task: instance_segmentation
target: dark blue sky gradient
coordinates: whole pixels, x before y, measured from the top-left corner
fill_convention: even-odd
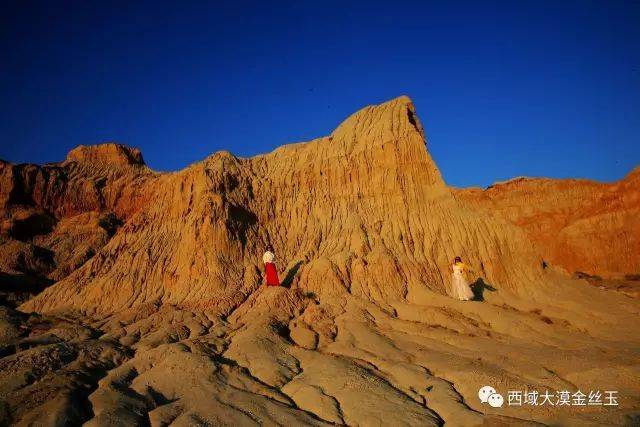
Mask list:
[[[57,2],[4,1],[0,19],[0,158],[15,162],[59,162],[73,146],[112,140],[139,147],[151,168],[174,171],[223,148],[243,157],[269,151],[284,143],[302,141],[329,134],[345,117],[364,106],[407,94],[413,99],[429,139],[429,148],[449,184],[459,186],[484,185],[519,175],[591,178],[608,181],[619,179],[640,162],[640,1],[568,1],[519,2],[315,2],[204,2]]]

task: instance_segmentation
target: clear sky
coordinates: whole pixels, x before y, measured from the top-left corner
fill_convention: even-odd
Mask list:
[[[280,145],[327,135],[348,115],[364,106],[405,94],[412,97],[428,138],[428,146],[448,183],[457,186],[485,185],[518,175],[591,178],[607,181],[619,179],[640,162],[640,1],[547,1],[329,2],[293,1],[174,2],[46,1],[5,0],[0,17],[0,158],[15,162],[59,162],[73,146],[113,140],[140,148],[150,168],[175,171],[222,148],[242,157],[269,151]]]

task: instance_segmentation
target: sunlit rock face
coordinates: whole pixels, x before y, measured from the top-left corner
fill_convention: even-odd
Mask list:
[[[633,274],[640,261],[638,215],[640,195],[637,170],[618,183],[606,184],[574,180],[516,179],[484,190],[448,188],[429,153],[424,131],[410,99],[402,97],[357,111],[325,138],[283,146],[268,154],[243,159],[222,151],[175,173],[157,173],[145,166],[140,151],[116,144],[78,147],[63,162],[41,166],[0,163],[0,313],[0,424],[45,425],[329,425],[538,425],[628,425],[636,420],[640,399],[638,375],[640,311]],[[544,408],[508,405],[508,390],[616,390],[621,397],[618,406]],[[450,297],[451,261],[459,255],[469,267],[475,301],[459,301]],[[263,287],[262,254],[272,247],[283,287]],[[497,409],[478,400],[478,390],[488,384],[504,395],[506,405]],[[604,278],[574,279],[576,271]]]
[[[456,190],[455,194],[459,201],[473,206],[483,213],[506,219],[524,230],[529,238],[534,242],[547,263],[561,267],[570,273],[580,272],[598,276],[617,278],[638,276],[640,267],[640,168],[636,168],[623,179],[609,184],[577,179],[518,178],[491,186],[485,190],[475,189]]]
[[[124,168],[123,177],[137,178],[126,184],[131,194],[126,200],[139,206],[120,209],[126,213],[135,211],[98,255],[26,305],[24,309],[47,310],[65,308],[109,312],[154,301],[179,305],[215,308],[227,313],[260,285],[260,257],[266,246],[272,245],[282,265],[301,263],[298,273],[302,289],[321,295],[339,295],[348,293],[377,301],[404,298],[414,289],[426,288],[444,293],[450,260],[459,254],[492,284],[518,294],[542,279],[541,259],[522,230],[507,221],[473,211],[456,201],[426,149],[424,133],[410,100],[404,96],[381,105],[364,108],[344,121],[330,136],[305,143],[286,145],[269,154],[242,160],[222,151],[177,173],[142,177]],[[102,158],[121,168],[130,164],[112,161],[114,149],[84,148],[80,152],[83,163]],[[106,181],[94,197],[100,202],[114,184]],[[136,162],[129,169],[139,170]],[[146,193],[146,199],[134,197]]]

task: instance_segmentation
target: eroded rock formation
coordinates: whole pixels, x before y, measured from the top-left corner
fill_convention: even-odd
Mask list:
[[[234,308],[260,285],[260,256],[268,244],[273,246],[282,263],[302,263],[298,275],[303,289],[323,296],[349,293],[380,302],[407,296],[413,289],[424,288],[445,292],[450,260],[459,253],[490,283],[515,293],[524,291],[533,283],[541,281],[541,260],[526,235],[511,223],[472,211],[455,200],[426,149],[423,132],[409,98],[399,98],[379,106],[365,108],[347,119],[328,137],[306,143],[287,145],[269,154],[240,160],[229,153],[218,153],[180,172],[156,176],[153,183],[144,180],[140,192],[153,193],[153,201],[130,217],[110,242],[88,263],[25,305],[23,309],[48,310],[58,308],[110,312],[153,301],[193,307],[218,308],[223,314]]]
[[[639,300],[571,277],[575,270],[604,275],[634,274],[640,254],[637,247],[638,171],[616,184],[558,180],[515,180],[486,190],[447,188],[427,149],[424,133],[411,101],[404,96],[380,105],[367,107],[348,118],[329,137],[281,147],[271,153],[243,160],[223,151],[176,173],[155,173],[145,166],[139,151],[112,144],[77,148],[62,163],[42,166],[0,163],[0,210],[3,217],[0,250],[3,285],[32,286],[33,294],[54,283],[15,310],[0,306],[0,423],[27,425],[328,425],[537,425],[624,425],[636,423],[640,399],[638,326]],[[620,406],[560,407],[510,406],[495,409],[477,400],[477,389],[489,383],[506,396],[507,390],[617,390]],[[458,254],[472,267],[476,302],[460,302],[447,296],[450,261]],[[273,246],[284,287],[262,287],[261,256],[266,247]]]
[[[474,206],[482,213],[506,219],[525,230],[526,234],[539,247],[539,252],[548,263],[560,266],[570,273],[580,272],[606,277],[639,276],[640,263],[640,168],[636,168],[622,180],[609,184],[577,179],[557,180],[541,178],[518,178],[491,186],[485,190],[475,189],[456,190],[456,197],[463,203]]]
[[[14,165],[0,160],[0,252],[4,255],[0,261],[0,267],[5,286],[0,290],[6,298],[19,300],[68,275],[97,253],[115,233],[118,227],[134,213],[145,206],[149,199],[146,185],[156,174],[144,166],[139,151],[115,144],[104,144],[99,146],[79,147],[72,151],[63,163],[40,166],[29,164]]]

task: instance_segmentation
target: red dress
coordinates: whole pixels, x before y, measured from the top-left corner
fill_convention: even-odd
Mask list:
[[[269,263],[265,263],[266,277],[267,286],[279,286],[280,284],[276,268],[274,263],[267,262]]]

